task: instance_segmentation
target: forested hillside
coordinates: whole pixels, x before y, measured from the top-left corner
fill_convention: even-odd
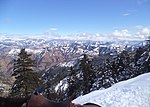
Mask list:
[[[69,96],[75,93],[76,97],[82,95],[86,94],[92,91],[100,89],[107,88],[118,82],[130,79],[139,75],[150,72],[150,42],[148,39],[146,45],[137,48],[131,51],[125,50],[121,51],[121,52],[114,55],[106,54],[102,54],[98,56],[96,56],[92,58],[86,54],[82,54],[84,55],[79,59],[75,65],[70,67],[70,70],[68,67],[67,70],[68,73],[67,76],[56,74],[56,78],[50,81],[50,80],[45,83],[51,84],[51,81],[55,81],[55,84],[48,85],[50,90],[49,92],[56,92],[56,99],[58,94],[58,100],[62,100],[64,96]],[[66,71],[66,66],[64,69],[63,67],[61,73],[63,74],[65,73],[62,73]],[[42,77],[46,77],[49,75],[45,75]],[[48,71],[51,72],[52,70]],[[62,98],[59,97],[62,96]]]

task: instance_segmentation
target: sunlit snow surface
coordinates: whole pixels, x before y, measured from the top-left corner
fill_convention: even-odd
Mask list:
[[[89,102],[95,103],[102,106],[103,107],[150,107],[150,73],[146,73],[148,74],[144,74],[132,79],[118,83],[107,89],[103,90],[94,91],[86,95],[78,97],[78,98],[73,101],[73,103],[82,104]]]

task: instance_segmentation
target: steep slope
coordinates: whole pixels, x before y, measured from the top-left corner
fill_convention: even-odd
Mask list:
[[[73,101],[73,103],[82,104],[89,102],[95,103],[102,106],[103,107],[150,107],[150,73],[145,73],[147,74],[144,74],[132,79],[118,83],[109,88],[104,90],[100,90],[94,91],[86,95],[78,97],[78,98]]]

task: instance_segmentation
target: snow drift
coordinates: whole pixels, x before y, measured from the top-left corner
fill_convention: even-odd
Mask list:
[[[73,103],[82,104],[89,102],[97,104],[102,106],[103,107],[150,107],[150,73],[146,73],[146,74],[141,75],[135,78],[120,82],[107,89],[103,90],[100,90],[94,91],[86,95],[78,97],[78,98],[73,101]]]

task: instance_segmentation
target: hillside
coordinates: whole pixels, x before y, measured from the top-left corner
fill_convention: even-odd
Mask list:
[[[57,64],[74,60],[79,58],[80,56],[81,55],[85,53],[89,55],[94,56],[101,54],[106,54],[106,53],[110,54],[114,54],[123,50],[126,49],[130,50],[134,48],[138,47],[142,45],[144,41],[138,41],[134,40],[128,41],[124,40],[112,41],[106,41],[102,39],[100,41],[99,39],[93,40],[87,40],[82,38],[81,40],[79,39],[80,40],[71,39],[73,40],[62,38],[63,39],[59,38],[54,39],[41,37],[40,38],[36,37],[28,37],[24,38],[18,37],[11,37],[0,34],[0,65],[2,70],[5,71],[10,71],[12,66],[12,62],[14,58],[15,59],[21,48],[26,48],[27,52],[32,54],[32,59],[35,59],[36,61],[38,71],[45,70],[50,67]]]
[[[12,71],[13,60],[16,59],[20,49],[25,48],[27,52],[32,54],[31,58],[36,61],[35,71],[41,71],[39,74],[44,81],[47,86],[43,87],[46,94],[48,96],[51,94],[56,94],[56,98],[51,100],[57,100],[61,102],[62,98],[70,96],[72,92],[77,91],[77,97],[98,89],[107,88],[116,83],[120,81],[126,80],[137,76],[141,74],[149,72],[149,63],[150,59],[149,55],[149,44],[145,41],[111,41],[107,42],[101,41],[88,41],[84,40],[80,41],[70,40],[54,40],[34,38],[19,39],[13,38],[14,39],[3,38],[0,43],[1,47],[0,64],[2,72],[7,71]],[[59,90],[54,90],[57,85],[61,82],[59,81],[65,80],[65,78],[70,78],[66,80],[71,84],[67,90],[61,90],[65,83],[60,86]],[[87,75],[90,80],[86,82],[90,84],[89,91],[83,94],[82,90],[87,89],[84,85],[81,87],[77,84],[84,84],[84,80]],[[84,66],[87,66],[88,70],[84,70]],[[84,71],[92,72],[91,76],[90,74],[85,72]],[[5,87],[1,87],[3,92],[5,89]],[[72,88],[70,87],[77,87],[77,89]],[[71,78],[75,78],[72,81]],[[4,79],[1,84],[5,81]],[[61,94],[61,98],[59,97]]]
[[[89,102],[95,103],[102,106],[103,107],[150,107],[150,73],[146,73],[146,74],[141,75],[132,79],[128,79],[130,80],[120,82],[107,89],[103,90],[100,90],[94,91],[86,95],[78,97],[78,98],[73,101],[74,103],[83,104]]]

